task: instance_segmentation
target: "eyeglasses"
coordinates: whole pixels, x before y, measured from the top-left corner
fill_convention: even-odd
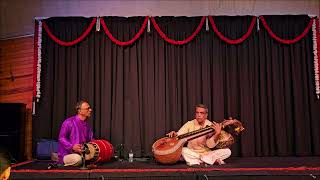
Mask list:
[[[90,107],[86,107],[88,108],[80,108],[83,110],[88,110],[93,108]]]

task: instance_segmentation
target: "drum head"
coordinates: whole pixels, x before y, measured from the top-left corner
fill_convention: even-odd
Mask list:
[[[96,149],[93,144],[89,143],[87,145],[89,149],[90,153],[89,154],[85,154],[85,160],[91,160],[95,157]]]

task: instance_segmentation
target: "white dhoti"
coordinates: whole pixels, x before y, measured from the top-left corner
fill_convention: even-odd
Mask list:
[[[183,147],[182,152],[182,156],[189,166],[195,165],[199,165],[204,162],[205,163],[212,165],[217,161],[223,162],[223,160],[224,160],[231,156],[231,151],[229,148],[221,149],[214,150],[203,153],[199,153],[195,152],[190,149],[186,147]]]
[[[78,166],[82,164],[82,158],[79,154],[73,153],[74,154],[69,154],[64,156],[63,158],[64,166]]]

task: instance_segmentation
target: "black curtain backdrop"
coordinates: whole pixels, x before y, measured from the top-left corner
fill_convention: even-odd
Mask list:
[[[33,124],[34,141],[40,138],[57,138],[62,121],[75,113],[74,106],[79,99],[87,99],[95,112],[89,121],[93,128],[96,139],[107,139],[116,147],[120,144],[124,144],[126,150],[132,149],[137,156],[152,156],[151,147],[154,142],[172,130],[178,130],[185,122],[194,118],[194,106],[199,103],[205,103],[209,108],[209,119],[219,122],[231,116],[241,120],[247,129],[232,147],[233,156],[309,156],[320,155],[320,142],[319,101],[316,101],[314,86],[314,73],[312,43],[312,30],[299,42],[289,45],[279,43],[270,37],[261,24],[259,32],[256,27],[250,37],[239,45],[230,45],[220,39],[212,30],[206,31],[204,26],[194,40],[183,46],[172,45],[164,41],[152,26],[150,32],[145,31],[134,44],[124,47],[119,46],[110,41],[103,31],[97,32],[93,31],[81,42],[71,47],[63,47],[54,42],[43,29],[42,43],[41,99],[37,104]],[[59,38],[65,41],[71,41],[80,36],[88,26],[93,18],[73,17],[53,17],[45,20],[52,32]],[[274,32],[283,39],[293,39],[302,32],[310,20],[309,16],[264,16]],[[164,32],[172,39],[182,40],[191,35],[198,25],[202,17],[157,17],[156,20]],[[113,36],[122,41],[126,41],[134,37],[142,25],[144,17],[103,17]],[[241,37],[247,30],[251,21],[251,16],[220,16],[214,18],[218,28],[227,37],[233,39]]]

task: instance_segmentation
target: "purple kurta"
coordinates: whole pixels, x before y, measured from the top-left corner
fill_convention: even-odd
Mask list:
[[[65,155],[73,153],[72,148],[75,144],[82,144],[91,141],[93,138],[93,134],[92,130],[87,122],[82,120],[76,115],[65,120],[62,125],[60,130],[59,137],[59,144],[58,149],[59,163],[63,164],[63,158]]]

